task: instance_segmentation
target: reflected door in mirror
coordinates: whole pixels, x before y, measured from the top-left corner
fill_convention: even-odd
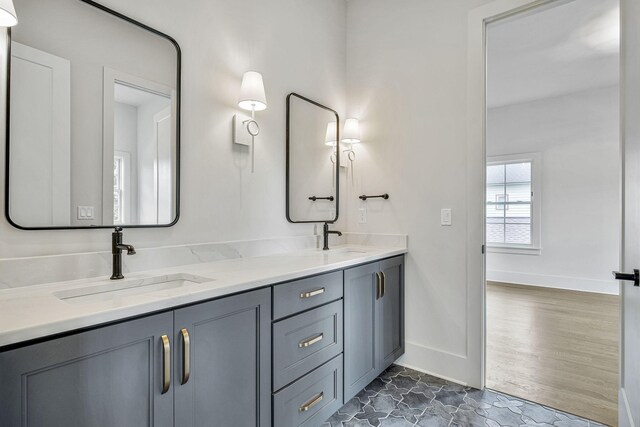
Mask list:
[[[177,44],[169,37],[92,2],[81,0],[18,0],[15,4],[21,23],[11,31],[9,134],[7,145],[9,156],[7,213],[12,223],[22,228],[141,226],[171,225],[178,216],[178,185],[180,56]]]

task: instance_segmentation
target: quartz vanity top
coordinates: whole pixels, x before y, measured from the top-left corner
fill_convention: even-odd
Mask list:
[[[126,276],[125,281],[110,281],[108,277],[103,277],[46,284],[21,288],[0,290],[0,347],[61,333],[102,324],[193,303],[344,268],[406,253],[406,248],[347,245],[336,247],[328,251],[308,249],[283,254],[226,260],[131,273]],[[174,287],[156,288],[143,292],[130,292],[114,293],[108,298],[101,298],[99,294],[110,293],[112,287],[117,287],[135,280],[154,283],[162,278],[173,281]],[[85,293],[87,289],[98,289],[92,293],[95,297],[83,298],[80,304],[76,296]],[[188,286],[180,286],[180,280],[189,281]]]

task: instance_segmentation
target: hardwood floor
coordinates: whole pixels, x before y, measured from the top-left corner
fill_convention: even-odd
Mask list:
[[[619,311],[619,298],[614,296],[527,286],[487,282],[487,387],[502,392],[613,426],[617,426]]]

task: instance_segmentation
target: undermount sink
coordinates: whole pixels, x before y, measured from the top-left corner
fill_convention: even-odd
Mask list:
[[[136,279],[127,279],[105,283],[96,284],[86,287],[63,291],[54,293],[54,296],[63,301],[72,304],[85,304],[112,301],[117,298],[165,290],[176,289],[213,281],[213,279],[187,274],[178,273],[175,274]]]

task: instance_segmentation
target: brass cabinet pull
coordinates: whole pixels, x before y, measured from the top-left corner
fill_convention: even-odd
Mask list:
[[[323,333],[320,333],[320,334],[314,337],[299,342],[299,348],[305,348],[310,346],[319,342],[323,339]]]
[[[163,379],[162,394],[167,393],[170,387],[171,379],[171,354],[170,341],[168,335],[163,335],[161,338],[163,346],[163,368],[162,373]]]
[[[183,371],[182,380],[181,384],[183,385],[187,383],[190,377],[190,337],[187,329],[182,327],[181,332],[183,344],[182,350],[183,366]]]
[[[321,288],[319,289],[318,289],[311,291],[300,293],[300,298],[303,299],[310,298],[319,295],[323,294],[325,292],[325,288]]]
[[[381,298],[385,296],[386,292],[386,276],[384,272],[380,272],[381,278]]]
[[[379,272],[376,272],[376,299],[377,301],[380,297],[381,299],[381,277]]]
[[[300,412],[306,412],[321,401],[323,400],[323,392],[322,392],[308,402],[302,405],[299,409]]]

